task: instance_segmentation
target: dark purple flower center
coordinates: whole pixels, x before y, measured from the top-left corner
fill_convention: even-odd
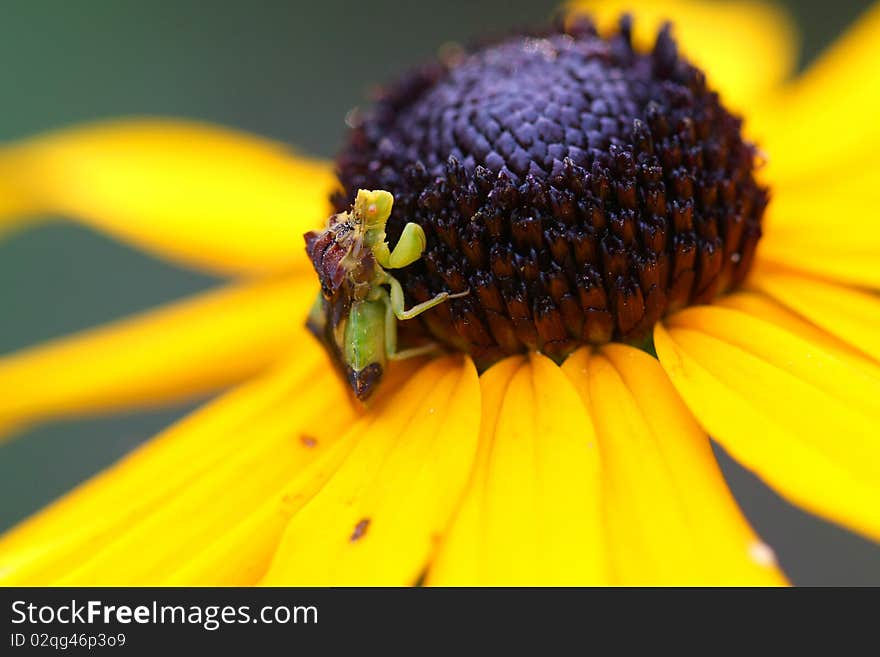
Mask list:
[[[472,291],[467,297],[448,301],[409,323],[446,344],[470,352],[483,367],[511,353],[537,349],[559,359],[583,343],[643,342],[662,315],[688,304],[704,303],[741,282],[749,269],[760,233],[768,192],[754,180],[755,148],[741,137],[741,120],[723,107],[700,71],[680,56],[668,25],[661,30],[651,53],[638,53],[632,46],[630,20],[625,16],[616,35],[602,39],[588,20],[540,34],[511,38],[421,69],[393,85],[358,122],[337,161],[343,190],[333,201],[340,212],[349,208],[359,188],[389,190],[396,200],[387,232],[393,245],[406,221],[420,223],[427,235],[427,248],[422,259],[395,274],[406,290],[408,304],[422,302],[441,292]]]

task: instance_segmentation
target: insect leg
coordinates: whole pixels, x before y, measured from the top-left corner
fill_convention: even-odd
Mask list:
[[[393,311],[392,304],[388,294],[382,287],[381,300],[385,306],[385,323],[384,328],[385,348],[386,354],[389,358],[393,358],[397,351],[397,320]]]
[[[413,263],[420,258],[426,247],[426,239],[424,231],[420,225],[411,222],[406,224],[399,240],[393,251],[389,251],[388,242],[382,242],[374,247],[374,254],[381,267],[388,269],[398,269]]]
[[[402,350],[389,355],[389,360],[403,360],[429,354],[437,352],[441,347],[436,343],[429,343],[424,345]]]
[[[420,346],[397,351],[397,320],[388,294],[386,292],[384,299],[386,304],[385,327],[385,339],[386,355],[389,360],[403,360],[435,352],[438,348],[437,343],[430,343]]]
[[[390,295],[391,307],[395,316],[400,320],[406,320],[411,319],[449,299],[459,298],[468,295],[470,290],[454,294],[443,292],[431,299],[415,306],[408,310],[405,309],[405,303],[403,291],[399,282],[391,276],[387,276],[387,282],[390,287]]]

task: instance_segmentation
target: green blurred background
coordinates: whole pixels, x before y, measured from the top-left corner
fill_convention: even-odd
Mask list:
[[[551,0],[447,0],[441,3],[363,2],[232,2],[92,0],[79,2],[7,0],[0,5],[0,88],[5,89],[0,114],[0,138],[7,140],[80,121],[134,114],[173,115],[216,121],[284,140],[316,155],[332,156],[342,140],[346,110],[363,102],[369,87],[432,55],[442,43],[546,20],[557,4]],[[0,354],[100,323],[216,285],[215,279],[173,268],[80,228],[59,222],[19,234],[0,246]],[[185,412],[191,407],[40,426],[0,447],[0,529],[9,526],[116,459]],[[776,552],[793,581],[802,585],[880,584],[880,548],[791,507],[753,477],[719,453],[726,476],[751,522]],[[786,2],[804,34],[804,66],[869,5],[866,1]]]

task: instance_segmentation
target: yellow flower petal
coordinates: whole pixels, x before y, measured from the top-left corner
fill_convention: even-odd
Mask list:
[[[312,499],[293,516],[263,583],[271,585],[405,585],[415,583],[435,551],[437,541],[451,518],[471,470],[477,443],[480,413],[480,392],[476,370],[470,361],[455,356],[433,361],[412,378],[361,431],[356,444],[338,470]]]
[[[736,458],[797,505],[880,539],[880,443],[877,439],[877,428],[880,424],[880,381],[826,352],[818,346],[773,325],[731,309],[698,306],[672,316],[667,327],[655,327],[655,345],[660,361],[679,393],[706,430]]]
[[[6,238],[7,234],[24,227],[31,223],[35,214],[40,212],[42,208],[37,204],[35,199],[29,196],[29,192],[16,182],[12,176],[7,176],[6,166],[4,164],[2,146],[0,146],[0,239]]]
[[[717,466],[707,438],[676,393],[657,361],[645,353],[625,345],[608,345],[599,355],[580,349],[562,367],[590,409],[595,424],[602,461],[604,502],[609,534],[609,547],[616,584],[632,585],[778,585],[786,581],[773,562],[772,553],[755,535],[736,505]]]
[[[748,285],[764,292],[833,335],[880,362],[880,296],[855,290],[783,270],[764,267],[756,270],[749,278]],[[874,266],[880,270],[880,259]]]
[[[54,536],[61,536],[76,528],[83,520],[103,515],[96,513],[103,506],[112,507],[114,498],[123,498],[140,489],[154,491],[156,487],[147,485],[153,480],[163,482],[170,480],[166,475],[175,473],[181,462],[188,462],[217,441],[217,454],[221,451],[222,439],[217,437],[229,427],[239,426],[270,407],[289,391],[290,372],[285,368],[278,368],[225,394],[187,417],[158,437],[142,445],[124,459],[119,466],[104,471],[4,535],[0,540],[0,554],[5,556],[10,550],[47,541]],[[308,368],[317,360],[313,353],[296,361]]]
[[[558,367],[543,355],[532,355],[529,361],[515,358],[500,362],[481,377],[483,404],[479,459],[466,496],[427,579],[432,585],[595,585],[609,583],[601,509],[599,459],[591,424],[577,395]]]
[[[818,184],[812,183],[773,185],[773,197],[766,217],[763,236],[758,248],[759,260],[784,266],[845,283],[880,289],[880,225],[871,209],[880,205],[880,165],[875,170],[847,171]]]
[[[761,97],[765,91],[779,84],[793,71],[798,51],[798,38],[791,19],[780,8],[768,3],[747,0],[721,3],[711,3],[698,0],[677,0],[662,2],[635,2],[631,0],[575,0],[570,7],[595,16],[603,33],[616,27],[616,22],[621,14],[631,12],[635,19],[634,39],[640,48],[648,49],[652,47],[660,26],[667,20],[672,21],[682,51],[706,72],[709,83],[720,92],[725,103],[741,109],[748,108],[751,102]]]
[[[112,122],[74,128],[26,140],[0,150],[0,176],[4,190],[25,200],[5,204],[0,212],[20,212],[25,205],[33,213],[62,214],[174,262],[228,274],[275,272],[306,265],[302,233],[320,224],[329,213],[328,196],[335,182],[327,163],[297,157],[279,144],[224,128],[172,120],[144,119]]]
[[[324,413],[336,413],[337,383],[333,383],[325,389],[327,403],[320,404],[300,435],[308,448],[320,445],[318,436],[328,436],[329,448],[323,450],[308,466],[244,515],[241,519],[230,519],[214,541],[188,547],[168,571],[157,575],[156,584],[175,586],[244,586],[257,584],[267,572],[291,517],[318,493],[379,414],[393,411],[400,398],[395,392],[413,377],[423,364],[423,360],[407,360],[392,363],[369,413],[353,418],[347,411],[334,418],[331,425],[318,427]],[[323,376],[316,387],[320,389],[326,380]],[[342,436],[333,440],[335,431]],[[351,426],[344,424],[351,418]]]
[[[876,378],[880,378],[880,366],[867,355],[814,324],[763,293],[746,290],[723,296],[716,301],[718,305],[734,309],[771,323],[816,345],[828,353]]]
[[[806,178],[819,182],[818,176],[830,171],[845,171],[847,175],[863,165],[875,166],[875,155],[880,144],[880,126],[876,120],[876,108],[880,100],[880,4],[875,4],[799,78],[775,95],[775,99],[754,116],[753,130],[762,146],[769,154],[769,172],[775,181]],[[746,58],[753,65],[757,60]]]
[[[167,586],[252,586],[258,584],[266,574],[292,516],[317,494],[336,471],[356,441],[356,432],[363,428],[365,421],[361,420],[339,440],[335,441],[300,473],[269,492],[265,501],[256,501],[251,510],[240,517],[230,518],[225,527],[218,528],[212,541],[203,541],[184,552],[162,572],[157,572],[153,584]]]
[[[0,543],[0,571],[4,584],[154,584],[166,576],[190,554],[211,543],[289,481],[305,465],[327,449],[358,412],[323,355],[317,348],[299,353],[294,362],[213,402],[5,536]]]
[[[788,268],[844,284],[880,290],[880,268],[878,264],[880,250],[867,243],[856,245],[825,244],[817,232],[810,232],[806,226],[804,232],[794,235],[789,232],[778,231],[770,226],[759,244],[758,261]]]
[[[258,372],[296,346],[312,340],[301,327],[316,289],[312,280],[306,276],[233,286],[200,296],[0,358],[0,431],[31,420],[156,404],[199,395],[239,381]]]

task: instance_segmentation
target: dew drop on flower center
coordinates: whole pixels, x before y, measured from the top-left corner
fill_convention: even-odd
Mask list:
[[[422,67],[387,88],[372,108],[358,117],[337,162],[341,189],[332,200],[339,214],[307,239],[309,254],[322,282],[323,293],[308,322],[342,369],[356,395],[363,400],[373,392],[389,359],[440,348],[465,351],[482,369],[511,354],[537,350],[560,361],[581,345],[618,341],[643,345],[662,316],[688,305],[705,303],[737,286],[749,272],[769,194],[755,179],[756,147],[743,139],[741,119],[726,110],[701,71],[679,54],[671,26],[663,26],[650,53],[633,48],[630,17],[623,16],[614,35],[603,38],[588,19],[567,20],[546,31],[506,38]]]

